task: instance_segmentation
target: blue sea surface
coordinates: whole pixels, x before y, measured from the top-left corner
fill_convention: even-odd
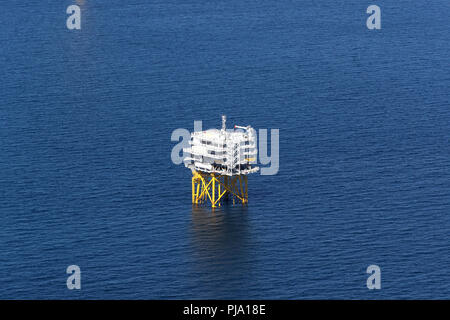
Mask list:
[[[35,1],[2,1],[0,8],[0,299],[450,299],[450,1],[340,1],[249,0],[245,1],[167,0],[95,1],[91,0]],[[280,130],[280,172],[271,176],[256,174],[249,177],[249,206],[227,206],[215,209],[191,206],[191,172],[183,166],[171,163],[172,131],[178,128],[193,130],[194,120],[203,120],[203,128],[220,127],[220,115],[227,114],[229,127],[235,124]],[[66,29],[66,8],[73,3],[81,6],[82,30]],[[75,264],[81,267],[81,290],[66,289],[66,267]],[[366,9],[372,3],[381,7],[382,30],[368,30]],[[366,268],[373,263],[381,267],[381,290],[368,290]]]

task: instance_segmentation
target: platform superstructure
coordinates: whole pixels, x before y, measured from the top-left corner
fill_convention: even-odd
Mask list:
[[[193,174],[192,181],[192,203],[197,204],[210,202],[213,207],[220,206],[221,202],[232,199],[233,202],[239,201],[245,205],[248,201],[247,175],[256,172],[260,169],[255,166],[257,155],[256,132],[251,126],[235,126],[231,129],[226,129],[226,117],[222,115],[222,128],[195,132],[191,133],[190,147],[183,149],[185,155],[184,162],[185,166],[191,169]]]

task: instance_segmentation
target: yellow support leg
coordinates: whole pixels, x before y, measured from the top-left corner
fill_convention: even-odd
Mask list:
[[[195,196],[196,202],[194,203],[198,204],[199,202],[199,195],[200,187],[200,183],[197,183],[196,194],[196,198]]]
[[[222,201],[228,201],[230,196],[233,198],[233,205],[238,201],[245,205],[248,201],[248,181],[246,175],[232,176],[221,176],[213,173],[209,174],[194,171],[191,183],[192,185],[192,204],[200,204],[210,202],[212,207],[213,208],[220,207]]]
[[[193,176],[192,178],[192,202],[194,205],[195,201],[195,180]]]
[[[217,187],[218,191],[217,195],[220,197],[216,200],[219,201],[220,201],[220,199],[222,196],[220,192],[220,176],[218,180],[219,181],[219,185]],[[218,202],[219,206],[220,208],[220,202]]]
[[[211,175],[212,181],[212,206],[213,208],[216,207],[215,204],[215,182],[216,180],[214,175],[213,174]]]

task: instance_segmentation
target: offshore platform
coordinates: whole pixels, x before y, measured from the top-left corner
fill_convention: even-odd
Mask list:
[[[221,203],[231,201],[235,204],[236,202],[244,204],[248,204],[248,182],[247,175],[256,172],[260,169],[255,166],[257,156],[256,131],[250,126],[244,127],[235,125],[233,129],[226,129],[226,116],[222,115],[222,129],[211,129],[203,131],[192,132],[189,143],[191,147],[182,149],[185,155],[183,161],[186,167],[191,169],[193,175],[192,180],[192,203],[197,205],[210,203],[213,208],[221,206]]]

